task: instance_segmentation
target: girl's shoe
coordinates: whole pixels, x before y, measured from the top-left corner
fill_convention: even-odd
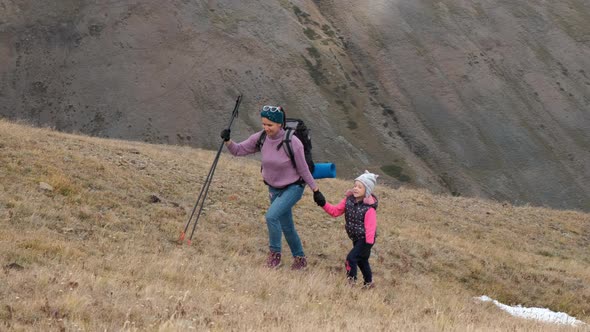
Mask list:
[[[362,288],[366,290],[375,288],[375,284],[372,282],[366,283],[368,282],[364,282],[363,286]]]
[[[280,252],[276,252],[270,251],[267,258],[267,267],[270,268],[278,268],[281,264],[281,254]]]
[[[291,267],[292,270],[302,270],[306,268],[307,264],[306,257],[304,256],[295,256],[294,259],[294,261]]]
[[[347,285],[350,287],[355,287],[356,283],[356,279],[352,277],[347,277]]]

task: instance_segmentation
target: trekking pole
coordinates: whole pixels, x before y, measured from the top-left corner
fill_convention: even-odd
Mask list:
[[[215,158],[203,185],[201,189],[196,203],[192,210],[191,214],[183,230],[180,235],[179,242],[180,244],[184,241],[187,231],[198,207],[199,207],[192,229],[190,236],[187,242],[187,245],[190,245],[196,228],[197,223],[203,209],[205,199],[206,199],[211,182],[222,150],[225,142],[222,142],[218,150]],[[229,124],[227,128],[230,129],[234,119],[237,117],[240,103],[241,103],[242,95],[240,94],[237,99],[235,104]]]

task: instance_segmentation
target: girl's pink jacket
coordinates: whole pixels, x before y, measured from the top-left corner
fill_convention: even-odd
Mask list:
[[[376,210],[372,207],[366,212],[364,220],[365,232],[365,237],[366,243],[370,244],[374,244],[377,224],[376,214]],[[352,191],[346,191],[346,197],[341,200],[339,204],[335,205],[331,205],[330,203],[326,203],[323,208],[328,214],[334,217],[338,217],[345,213],[345,209],[346,201],[348,196],[352,195]],[[375,198],[371,196],[363,199],[364,203],[370,205],[375,203]]]

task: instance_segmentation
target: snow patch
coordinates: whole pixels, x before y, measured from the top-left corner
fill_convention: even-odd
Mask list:
[[[475,298],[483,302],[491,302],[501,309],[516,317],[521,317],[527,319],[532,319],[550,323],[568,325],[574,326],[585,325],[585,323],[563,312],[555,312],[545,308],[538,308],[534,307],[530,308],[519,306],[511,306],[503,304],[487,296],[484,295],[480,297]]]

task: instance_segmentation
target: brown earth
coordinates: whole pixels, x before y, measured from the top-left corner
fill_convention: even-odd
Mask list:
[[[61,1],[57,2],[0,0],[0,116],[54,127],[62,131],[215,149],[220,144],[218,133],[227,124],[236,96],[244,93],[240,116],[233,128],[233,138],[242,140],[259,127],[257,109],[265,103],[285,105],[289,115],[303,118],[312,127],[316,160],[336,162],[340,176],[351,177],[367,168],[390,176],[381,178],[392,184],[409,183],[441,192],[562,208],[590,210],[590,4],[585,0],[549,1],[386,1],[256,1],[250,2],[222,1]]]

